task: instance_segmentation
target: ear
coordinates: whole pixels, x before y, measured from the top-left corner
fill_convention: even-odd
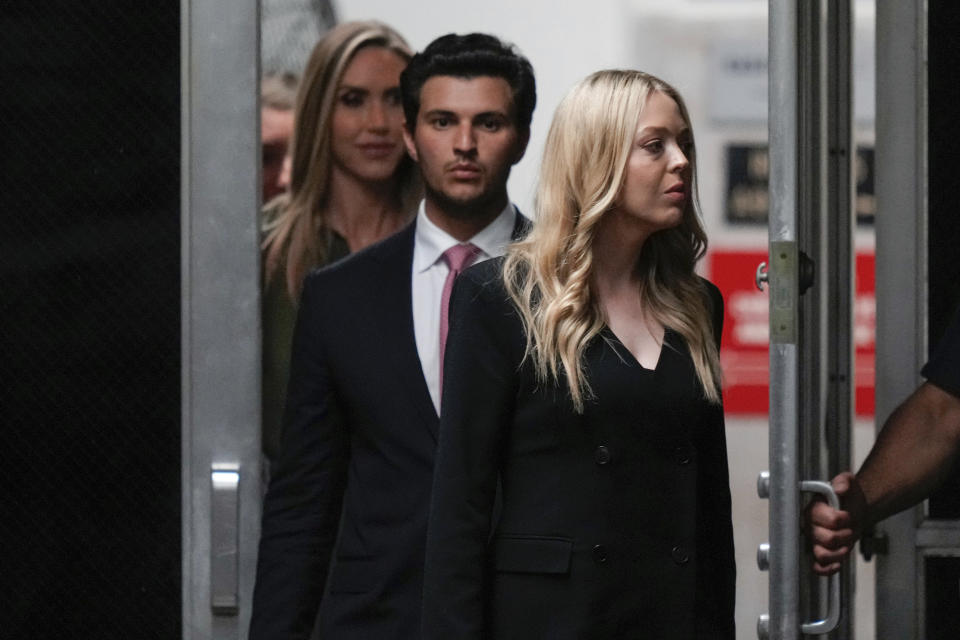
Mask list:
[[[404,122],[402,130],[404,143],[408,154],[415,162],[419,162],[419,160],[415,144],[413,134],[409,131],[406,120]]]
[[[516,164],[524,157],[527,146],[529,142],[530,134],[530,130],[527,129],[519,133],[516,145],[514,156],[511,164]]]

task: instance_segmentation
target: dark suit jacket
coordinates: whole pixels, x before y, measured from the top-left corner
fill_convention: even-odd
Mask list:
[[[585,354],[586,371],[596,396],[581,414],[575,414],[565,386],[537,384],[530,362],[522,362],[525,342],[522,324],[500,281],[501,259],[469,268],[456,282],[451,305],[451,326],[445,360],[443,405],[427,546],[424,593],[423,638],[427,640],[487,638],[537,640],[641,638],[654,640],[734,638],[734,564],[729,484],[722,408],[703,399],[686,343],[669,328],[656,369],[643,369],[608,329],[590,343]],[[703,281],[719,345],[723,299],[713,285]],[[502,483],[502,508],[495,526],[490,524],[498,480]]]
[[[265,498],[250,640],[308,638],[316,618],[322,639],[411,639],[419,637],[423,558],[438,419],[424,380],[414,336],[411,294],[411,279],[415,229],[413,225],[374,246],[307,276],[295,330],[281,453]],[[518,215],[516,232],[526,227],[525,219]]]

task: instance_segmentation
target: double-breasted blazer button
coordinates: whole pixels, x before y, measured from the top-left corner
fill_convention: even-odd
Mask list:
[[[686,465],[690,463],[691,459],[691,455],[689,449],[680,445],[679,447],[676,447],[675,452],[677,462],[681,465]]]
[[[592,551],[592,555],[593,559],[596,564],[602,564],[606,563],[608,559],[608,555],[606,547],[602,544],[598,544],[593,547]]]
[[[681,566],[687,564],[689,561],[689,556],[687,552],[680,546],[674,546],[671,551],[671,555],[673,559],[676,564]]]
[[[604,465],[611,461],[612,455],[608,447],[604,445],[600,445],[595,449],[594,454],[594,459],[597,465]]]

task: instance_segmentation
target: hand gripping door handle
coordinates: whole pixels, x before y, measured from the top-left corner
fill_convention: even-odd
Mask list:
[[[829,591],[827,616],[822,620],[804,623],[800,626],[803,634],[819,635],[831,632],[838,626],[840,620],[841,604],[841,592],[840,571],[829,577]],[[838,497],[829,482],[819,481],[802,481],[800,485],[801,491],[819,494],[824,497],[832,508],[839,510],[840,506]]]

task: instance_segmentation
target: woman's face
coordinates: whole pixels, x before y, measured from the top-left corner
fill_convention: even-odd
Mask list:
[[[650,233],[675,226],[680,223],[690,195],[692,171],[688,158],[692,143],[692,134],[673,99],[660,92],[653,92],[648,97],[639,119],[636,133],[627,163],[625,181],[614,211],[642,225]]]
[[[405,151],[402,142],[402,128],[403,116],[400,99],[399,76],[407,61],[389,49],[371,46],[359,49],[348,64],[338,86],[332,117],[331,146],[334,171],[346,177],[365,182],[388,180],[393,176]]]

